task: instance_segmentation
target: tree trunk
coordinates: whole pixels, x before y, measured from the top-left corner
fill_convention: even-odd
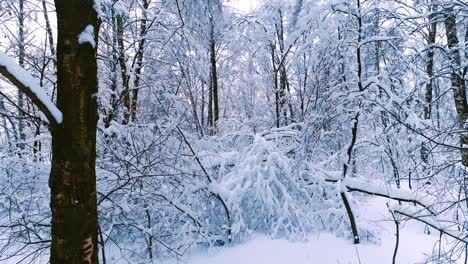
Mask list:
[[[282,111],[283,119],[284,119],[283,124],[286,125],[288,124],[287,113],[286,103],[287,99],[286,97],[287,91],[287,76],[285,64],[285,55],[284,34],[283,17],[281,9],[278,10],[279,25],[275,23],[276,32],[278,40],[279,47],[279,51],[281,56],[280,64],[278,65],[279,77],[280,82],[279,83],[279,94],[280,114]],[[292,111],[292,105],[291,108]]]
[[[137,110],[139,90],[139,86],[143,67],[143,63],[145,46],[147,27],[147,12],[149,5],[149,0],[143,0],[143,8],[142,12],[143,14],[143,18],[140,27],[139,44],[136,56],[136,61],[135,76],[133,89],[131,101],[131,110],[130,108],[132,122],[135,122],[137,118]]]
[[[21,67],[24,67],[25,47],[24,24],[24,0],[19,0],[19,11],[18,18],[19,26],[18,24],[19,29],[18,36],[18,58],[19,58],[18,62]],[[25,100],[23,92],[20,90],[18,90],[18,107],[20,108],[19,112],[18,127],[19,138],[21,143],[18,144],[19,149],[22,150],[24,149],[24,143],[22,143],[26,140],[25,127],[25,116],[23,112],[24,110],[24,106]]]
[[[57,16],[58,33],[57,48],[57,78],[58,84],[57,103],[63,114],[63,123],[52,127],[52,163],[49,184],[51,191],[52,237],[50,264],[98,264],[97,237],[98,224],[97,211],[95,162],[96,156],[96,132],[98,116],[97,110],[96,95],[98,87],[97,78],[97,63],[96,58],[99,23],[93,0],[55,0]],[[91,39],[80,44],[77,37],[86,32]]]
[[[426,83],[425,98],[426,104],[424,110],[424,119],[427,120],[431,119],[432,111],[433,85],[434,76],[433,72],[434,64],[434,50],[433,46],[435,42],[437,27],[437,20],[436,22],[433,12],[429,16],[429,23],[430,21],[428,36],[428,50],[426,66],[426,73],[428,78],[428,82]],[[423,162],[423,170],[426,176],[430,175],[429,168],[429,149],[427,144],[423,143],[421,150],[421,158]],[[435,10],[432,4],[431,11],[432,12]],[[428,184],[430,181],[428,179]]]
[[[445,20],[444,22],[448,46],[450,50],[451,69],[451,86],[454,96],[454,100],[459,126],[461,130],[460,145],[466,148],[468,144],[468,137],[466,134],[468,115],[468,106],[466,96],[466,88],[465,81],[462,75],[462,71],[461,56],[459,48],[459,43],[457,35],[457,30],[456,19],[452,7],[450,7],[445,9]],[[468,150],[464,149],[461,152],[462,160],[462,164],[468,167]]]
[[[359,92],[363,92],[362,77],[362,65],[361,54],[362,26],[361,8],[361,4],[360,0],[357,0],[357,7],[359,13],[357,17],[358,23],[356,58],[357,62],[357,73],[358,81],[357,79],[358,88]],[[359,118],[359,111],[353,119],[351,131],[351,142],[347,150],[347,161],[343,165],[343,180],[347,175],[348,169],[351,164],[353,157],[354,147],[356,143],[357,139],[358,128]],[[353,235],[353,240],[354,244],[360,244],[360,239],[354,215],[351,207],[346,195],[346,191],[342,190],[341,193],[341,197],[345,206],[350,222],[351,227]],[[361,103],[358,104],[361,106]]]
[[[210,75],[210,84],[208,88],[209,89],[208,100],[209,100],[208,105],[207,121],[208,127],[212,127],[213,125],[213,83],[212,79],[213,79],[211,72]]]
[[[275,43],[271,43],[270,47],[271,49],[271,55],[272,71],[273,87],[275,95],[275,109],[276,119],[275,123],[277,128],[281,127],[280,126],[280,117],[281,115],[280,110],[281,112],[280,105],[280,99],[278,85],[278,71],[276,67]]]
[[[210,19],[211,26],[210,37],[210,58],[211,66],[212,88],[213,110],[213,119],[215,128],[219,127],[218,126],[219,114],[219,106],[218,83],[217,69],[216,62],[216,44],[214,36],[214,23],[212,19]]]
[[[437,29],[437,21],[434,20],[434,13],[429,16],[430,23],[428,37],[428,51],[426,69],[426,73],[428,76],[428,81],[426,85],[426,89],[425,94],[426,105],[424,111],[424,118],[427,120],[431,118],[432,101],[433,93],[433,82],[434,54],[434,50],[432,46],[435,44],[436,33]]]
[[[201,121],[202,131],[205,126],[205,93],[205,83],[203,80],[202,84],[201,97]]]
[[[117,110],[118,105],[117,90],[117,82],[118,76],[117,69],[117,65],[119,58],[117,52],[118,48],[117,47],[118,38],[117,33],[115,29],[115,10],[111,8],[112,26],[111,28],[112,32],[111,49],[112,59],[110,63],[109,62],[109,66],[111,73],[111,80],[110,88],[111,92],[110,99],[110,103],[109,101],[110,107],[109,112],[107,112],[104,118],[104,124],[105,128],[108,128],[115,117]]]
[[[5,132],[6,137],[8,144],[8,150],[11,151],[12,151],[12,141],[13,143],[12,138],[10,135],[10,130],[7,125],[7,116],[2,114],[2,125]],[[1,98],[0,99],[0,112],[5,112],[5,106],[3,101],[3,97]]]
[[[119,57],[118,61],[120,66],[123,89],[121,97],[123,101],[123,112],[124,110],[122,124],[128,124],[130,117],[131,106],[130,97],[130,90],[129,83],[130,77],[127,72],[126,59],[126,54],[124,42],[124,35],[123,37],[124,29],[124,25],[122,15],[118,12],[116,16],[117,37],[117,41],[119,53]]]
[[[48,15],[46,0],[42,0],[43,13],[46,26],[47,38],[49,43],[49,47],[52,57],[55,68],[57,66],[57,62],[55,57],[56,53],[55,48],[53,37],[53,34]]]

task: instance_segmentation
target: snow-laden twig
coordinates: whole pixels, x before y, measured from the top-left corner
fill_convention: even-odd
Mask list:
[[[339,174],[335,172],[328,172],[321,170],[320,171],[324,180],[328,182],[341,182],[340,188],[345,188],[351,192],[355,191],[372,195],[379,196],[403,202],[407,202],[416,204],[422,207],[430,213],[429,215],[420,215],[416,212],[411,211],[400,206],[395,206],[391,208],[392,212],[397,213],[426,224],[451,237],[468,245],[468,235],[457,234],[457,233],[449,230],[441,225],[439,219],[437,218],[438,214],[437,212],[433,210],[430,202],[428,198],[413,191],[396,188],[385,184],[386,183],[374,183],[354,178],[346,178],[341,180],[337,177]]]
[[[4,53],[0,51],[0,74],[5,77],[32,100],[33,103],[44,113],[47,118],[49,122],[54,122],[58,124],[62,123],[62,113],[57,107],[50,99],[39,85],[35,79],[31,74],[21,67],[15,63],[15,61]]]
[[[353,192],[354,191],[387,198],[403,202],[408,202],[413,203],[419,205],[428,211],[433,215],[436,215],[436,212],[431,208],[430,204],[425,197],[415,192],[394,187],[388,185],[384,183],[374,183],[366,181],[360,179],[348,177],[342,180],[341,185],[345,187],[349,191]],[[340,179],[337,178],[337,173],[333,172],[328,172],[322,171],[324,180],[328,182],[338,182]]]
[[[445,227],[443,227],[440,223],[434,216],[422,215],[417,215],[417,212],[414,212],[401,206],[396,206],[390,209],[392,210],[392,211],[407,217],[421,222],[428,225],[446,235],[453,238],[458,241],[462,242],[468,245],[468,235],[466,234],[456,232],[449,230]]]

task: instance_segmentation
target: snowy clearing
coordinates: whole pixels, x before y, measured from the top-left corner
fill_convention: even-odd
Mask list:
[[[291,241],[284,239],[273,239],[260,234],[256,235],[250,240],[242,244],[231,247],[216,247],[194,250],[179,258],[167,259],[157,263],[170,264],[286,264],[309,264],[313,263],[324,264],[370,264],[391,263],[395,245],[395,226],[391,217],[386,210],[387,199],[381,198],[373,198],[359,208],[359,214],[360,224],[377,231],[375,242],[365,241],[358,245],[354,245],[351,241],[325,232],[314,235],[306,241]],[[396,260],[397,264],[433,263],[430,259],[431,255],[438,250],[438,234],[432,230],[430,235],[424,232],[425,226],[417,221],[402,222],[400,233],[400,242]],[[117,250],[112,250],[111,263],[129,263],[120,257]],[[463,263],[463,257],[457,261],[451,263]],[[449,241],[443,240],[443,247]]]

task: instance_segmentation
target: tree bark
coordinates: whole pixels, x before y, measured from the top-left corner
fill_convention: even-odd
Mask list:
[[[105,128],[108,128],[113,120],[114,120],[118,105],[117,88],[117,81],[118,77],[117,68],[117,64],[119,60],[119,57],[117,53],[118,48],[117,47],[117,33],[115,29],[115,23],[116,25],[115,18],[115,10],[113,7],[111,10],[111,17],[112,21],[111,26],[112,33],[111,48],[112,59],[109,65],[111,73],[110,82],[111,80],[110,88],[111,92],[110,99],[109,103],[110,107],[109,111],[106,114],[104,118],[104,124]]]
[[[280,99],[278,85],[278,71],[276,67],[276,58],[275,51],[276,47],[274,46],[277,45],[273,42],[270,44],[271,54],[272,72],[273,86],[275,97],[275,109],[276,119],[275,124],[278,129],[280,126],[280,119],[281,115],[280,110],[281,112],[280,103]]]
[[[56,53],[55,48],[52,30],[50,23],[50,20],[49,20],[47,7],[46,0],[42,0],[43,13],[46,26],[47,38],[49,43],[49,47],[52,57],[55,68],[57,66],[57,62],[55,57]]]
[[[96,59],[99,23],[93,0],[55,0],[56,7],[58,31],[57,48],[57,80],[58,84],[57,103],[63,114],[63,124],[52,127],[52,163],[49,184],[51,190],[52,236],[50,264],[98,264],[97,237],[98,224],[97,211],[95,162],[96,156],[96,132],[98,116],[97,110],[96,95],[98,87],[97,78],[97,63]],[[78,37],[89,25],[93,27],[94,31],[92,36],[94,43],[86,42],[79,44]]]
[[[426,104],[424,110],[424,119],[428,120],[431,119],[432,111],[433,85],[434,73],[433,75],[434,65],[434,50],[433,46],[435,43],[436,34],[437,30],[437,22],[435,19],[434,13],[429,14],[429,23],[430,21],[428,36],[428,50],[426,66],[426,73],[428,78],[428,82],[426,83],[425,98]],[[430,174],[428,170],[429,166],[429,150],[427,144],[422,143],[421,152],[421,158],[423,162],[423,170],[426,175]],[[435,11],[433,4],[431,7],[431,12]]]
[[[18,62],[21,67],[24,67],[25,48],[24,20],[25,16],[24,15],[24,0],[19,0],[18,29],[19,27],[18,38]],[[18,130],[20,142],[24,142],[26,140],[25,127],[24,121],[25,117],[23,110],[24,106],[24,95],[22,91],[18,89],[18,107],[20,108],[19,113],[20,118],[18,120]],[[24,143],[19,143],[18,146],[20,150],[24,150]]]
[[[212,89],[213,111],[213,120],[215,128],[217,128],[218,124],[219,116],[219,105],[218,82],[217,70],[216,61],[216,43],[214,33],[214,23],[211,17],[210,22],[211,26],[210,37],[210,55],[211,69],[212,85]]]
[[[395,242],[395,246],[392,258],[392,264],[396,264],[396,259],[399,247],[400,229],[400,223],[399,221],[394,214],[393,211],[390,211],[391,214],[395,224],[395,234],[396,238]]]
[[[131,106],[130,95],[130,89],[129,85],[130,77],[128,73],[127,74],[126,55],[124,41],[124,24],[122,16],[119,12],[116,16],[117,40],[119,55],[118,60],[120,67],[123,90],[121,96],[123,103],[124,109],[123,107],[124,114],[123,112],[123,117],[122,124],[128,124],[130,117]]]
[[[360,0],[357,0],[357,8],[359,13],[357,17],[358,26],[357,47],[356,51],[357,69],[357,73],[358,81],[357,79],[358,88],[359,92],[363,92],[362,77],[362,66],[361,53],[362,25],[361,8],[361,4]],[[353,119],[351,131],[351,142],[347,150],[347,161],[343,165],[343,180],[347,175],[348,169],[351,164],[353,157],[354,147],[357,140],[358,127],[359,119],[359,111]],[[345,194],[345,190],[341,190],[341,197],[345,206],[350,222],[354,240],[354,244],[360,244],[360,238],[358,232],[354,215],[349,203]]]
[[[434,19],[434,13],[429,16],[430,23],[428,37],[428,52],[427,57],[426,72],[428,79],[426,86],[425,97],[426,102],[426,106],[424,112],[424,118],[427,120],[431,118],[432,101],[433,93],[433,82],[434,54],[434,50],[432,46],[435,44],[436,33],[437,29],[437,23]]]
[[[281,57],[280,65],[278,65],[280,83],[279,97],[280,107],[284,117],[284,125],[288,125],[288,108],[290,112],[290,118],[293,119],[294,117],[293,109],[292,105],[290,101],[290,89],[287,74],[286,68],[285,63],[286,65],[285,59],[286,60],[284,33],[284,26],[282,10],[280,8],[278,11],[279,25],[275,23],[277,38],[278,38],[279,50]],[[288,106],[286,109],[286,103]]]
[[[450,52],[451,69],[451,87],[454,97],[454,102],[456,110],[459,126],[461,130],[460,143],[461,146],[466,148],[468,144],[468,137],[466,134],[468,115],[468,106],[466,96],[466,86],[465,81],[462,75],[462,71],[461,56],[459,48],[459,43],[457,35],[457,30],[456,19],[452,7],[445,8],[445,21],[444,21],[447,40],[448,47]],[[468,150],[464,149],[461,152],[462,160],[462,164],[468,168]]]
[[[132,122],[135,122],[137,118],[137,112],[139,89],[140,82],[143,66],[144,53],[145,47],[147,28],[147,11],[149,7],[149,0],[143,0],[143,8],[142,12],[143,14],[143,18],[140,26],[139,43],[137,52],[136,57],[136,61],[135,76],[133,89],[132,93],[131,104],[131,110],[130,108]]]
[[[212,73],[210,73],[210,84],[208,88],[209,89],[208,100],[209,101],[208,104],[207,123],[208,127],[212,127],[213,125],[213,83],[212,78],[213,80]]]

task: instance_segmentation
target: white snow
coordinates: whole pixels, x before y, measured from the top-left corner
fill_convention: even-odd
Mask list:
[[[459,232],[458,230],[453,230],[453,221],[441,219],[437,219],[437,218],[431,215],[422,215],[421,212],[401,205],[395,204],[390,209],[397,213],[414,218],[416,218],[432,227],[442,230],[445,234],[464,242],[464,243],[468,243],[468,234]],[[447,223],[444,225],[441,223]]]
[[[292,242],[285,240],[274,240],[264,237],[258,237],[245,244],[233,248],[221,249],[213,249],[205,255],[196,255],[186,262],[188,264],[299,264],[335,264],[339,263],[354,264],[360,263],[367,264],[390,263],[393,251],[394,238],[390,237],[381,246],[369,244],[364,244],[355,246],[351,242],[340,239],[329,233],[325,233],[312,238],[307,242]],[[407,240],[402,243],[400,248],[399,263],[404,264],[423,262],[424,258],[424,252],[431,251],[433,244],[433,240],[428,240],[424,234],[418,234],[415,240],[409,241]],[[163,264],[186,263],[181,261],[172,260]],[[417,247],[415,247],[412,241],[416,242]]]
[[[326,180],[331,181],[340,181],[339,183],[340,191],[342,191],[346,188],[357,190],[359,190],[377,195],[399,200],[415,202],[420,205],[427,209],[431,209],[429,205],[434,202],[428,194],[423,194],[408,189],[402,188],[397,188],[386,183],[381,181],[376,180],[372,181],[364,180],[364,177],[354,178],[348,177],[341,180],[341,171],[326,171],[322,169],[318,169],[318,173]]]
[[[86,43],[89,43],[94,49],[96,46],[96,44],[94,38],[94,27],[91,25],[87,25],[85,29],[80,34],[78,38],[78,41],[80,45],[82,45]]]
[[[55,119],[57,123],[62,123],[62,113],[46,94],[44,90],[40,87],[36,79],[27,71],[18,65],[14,60],[4,53],[0,51],[0,66],[5,67],[10,74],[11,74],[20,82],[34,94],[44,104]]]
[[[101,7],[101,0],[94,0],[93,7],[95,10],[99,18],[103,17],[102,16]]]
[[[164,261],[163,264],[176,264],[180,263],[193,264],[313,264],[370,264],[391,263],[395,242],[395,227],[387,212],[385,203],[388,199],[376,198],[361,207],[361,214],[365,213],[365,219],[360,219],[359,224],[378,227],[379,231],[378,237],[379,243],[364,242],[358,245],[329,233],[323,233],[315,235],[304,242],[293,242],[282,239],[275,240],[264,236],[258,236],[244,244],[233,247],[221,248],[213,248],[206,251],[195,252],[188,256]],[[397,255],[396,263],[401,264],[426,263],[428,258],[436,248],[438,237],[434,231],[432,236],[424,233],[424,225],[414,222],[406,222],[401,225],[400,234],[400,243]],[[461,259],[455,263],[463,263]]]

